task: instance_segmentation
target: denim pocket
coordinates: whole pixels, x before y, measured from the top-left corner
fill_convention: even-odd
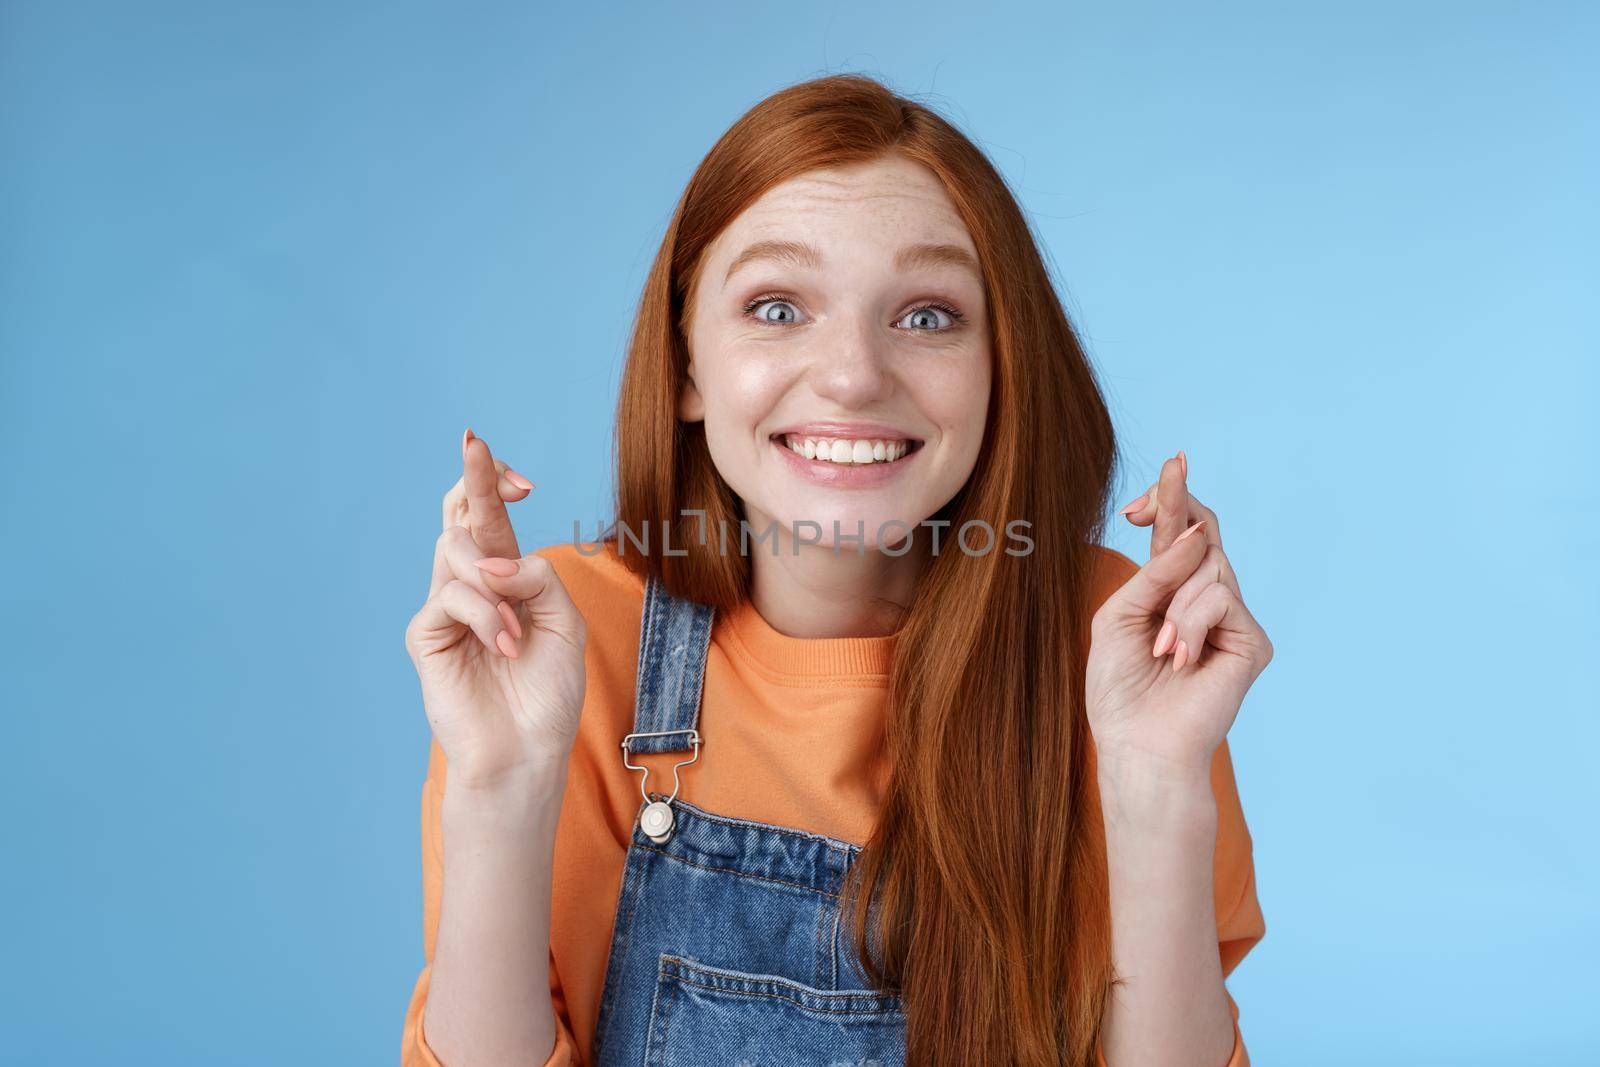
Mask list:
[[[823,990],[771,974],[752,974],[712,967],[663,954],[660,962],[648,1029],[644,1067],[783,1067],[800,1064],[818,1067],[904,1067],[905,1024],[900,997],[871,990]]]

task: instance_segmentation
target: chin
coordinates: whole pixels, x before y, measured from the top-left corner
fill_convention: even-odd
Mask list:
[[[814,508],[794,507],[768,513],[780,516],[770,520],[785,533],[817,539],[806,543],[831,548],[837,543],[841,553],[876,550],[882,547],[879,541],[880,535],[892,544],[903,539],[915,529],[918,521],[907,518],[904,512],[889,506],[874,507],[869,509],[839,507],[837,500]],[[835,534],[834,523],[838,523],[838,538]]]

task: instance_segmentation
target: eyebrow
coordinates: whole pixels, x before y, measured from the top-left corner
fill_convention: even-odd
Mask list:
[[[744,249],[731,263],[725,275],[724,286],[740,268],[756,261],[767,260],[807,269],[820,269],[823,257],[816,248],[803,242],[772,239],[757,242]],[[965,248],[955,244],[920,243],[902,247],[895,257],[893,265],[896,270],[907,270],[919,267],[952,266],[968,270],[981,281],[982,273],[978,260]]]

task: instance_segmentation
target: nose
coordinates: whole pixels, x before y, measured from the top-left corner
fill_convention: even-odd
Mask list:
[[[830,400],[846,409],[864,409],[887,398],[893,392],[894,382],[886,340],[876,335],[874,323],[867,317],[854,317],[838,324],[840,329],[818,338],[810,375],[812,388],[819,397]]]

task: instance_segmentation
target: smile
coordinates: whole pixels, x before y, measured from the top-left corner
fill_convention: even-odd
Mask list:
[[[837,438],[799,434],[777,434],[772,440],[807,460],[843,465],[891,464],[916,451],[921,445],[921,441],[904,438]]]

